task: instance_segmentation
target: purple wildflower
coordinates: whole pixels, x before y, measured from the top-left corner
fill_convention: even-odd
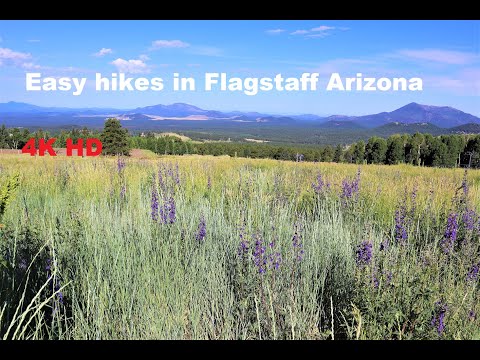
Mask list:
[[[390,245],[389,239],[385,239],[381,242],[380,247],[380,251],[387,251],[389,249]]]
[[[323,180],[321,173],[319,172],[317,175],[317,179],[316,183],[312,183],[312,187],[314,191],[317,195],[322,193],[325,185],[325,183]]]
[[[443,333],[445,329],[445,321],[444,323],[446,313],[448,309],[448,306],[440,301],[439,301],[435,303],[435,312],[432,318],[431,323],[432,327],[435,327],[439,336],[441,336]]]
[[[386,285],[388,286],[390,285],[392,280],[393,274],[391,271],[389,271],[385,273],[386,277]]]
[[[372,248],[373,246],[371,242],[367,240],[365,240],[357,247],[356,254],[356,262],[358,266],[370,265],[372,258]]]
[[[117,163],[117,169],[118,173],[121,173],[124,168],[125,168],[126,164],[125,160],[119,157],[118,156]]]
[[[162,174],[162,170],[159,166],[158,176],[160,188],[161,189],[163,193],[165,193],[167,189],[166,190],[166,186],[164,178]]]
[[[401,244],[405,244],[408,238],[408,235],[406,227],[406,209],[404,205],[403,204],[400,208],[395,211],[395,240],[396,242]]]
[[[451,213],[449,216],[447,221],[447,225],[441,245],[444,252],[444,253],[448,254],[452,251],[456,241],[458,228],[457,215],[456,213]]]
[[[376,275],[376,269],[375,272],[372,273],[372,284],[375,289],[378,289],[379,285],[379,280]]]
[[[277,270],[279,269],[280,265],[282,262],[282,258],[280,253],[279,252],[275,252],[275,253],[269,255],[268,260],[268,262],[269,268]]]
[[[470,209],[468,210],[466,210],[462,217],[462,220],[465,226],[465,229],[469,231],[473,231],[475,227],[475,224],[477,220],[477,215],[475,211]]]
[[[354,202],[358,201],[359,192],[360,188],[360,179],[361,171],[360,167],[359,167],[355,177],[351,182],[347,179],[343,179],[342,184],[342,192],[340,196],[342,201],[342,205],[345,206],[347,205],[349,201],[354,201]]]
[[[126,194],[126,185],[123,185],[120,192],[120,196],[121,198],[125,198]]]
[[[207,181],[207,187],[210,191],[211,187],[211,178],[209,174]]]
[[[416,208],[416,203],[417,193],[418,189],[417,184],[415,184],[411,194],[411,205],[409,213],[410,217],[410,220],[414,219]]]
[[[294,225],[295,230],[294,234],[292,238],[292,243],[294,251],[294,259],[300,261],[304,260],[303,259],[304,254],[303,245],[301,242],[301,227],[297,224]]]
[[[472,308],[469,312],[468,318],[470,319],[468,320],[474,321],[476,318],[476,314],[474,310]]]
[[[159,208],[158,197],[158,192],[154,183],[152,187],[151,202],[151,217],[154,222],[158,221],[158,212]]]
[[[480,267],[480,261],[479,263],[472,265],[472,266],[469,270],[466,278],[467,282],[476,282],[478,278]]]
[[[176,220],[176,210],[175,201],[173,197],[171,196],[166,204],[167,205],[168,213],[168,219],[171,224],[175,222]]]
[[[198,229],[196,234],[195,237],[198,242],[203,242],[204,239],[206,235],[206,222],[204,217],[202,214],[201,218],[199,226],[198,224]]]
[[[178,163],[176,163],[175,172],[175,182],[178,186],[180,183],[179,167]]]
[[[255,266],[257,266],[259,274],[264,274],[266,271],[266,266],[267,260],[265,254],[266,248],[263,244],[263,240],[260,235],[256,234],[254,238],[255,242],[255,246],[253,250],[253,254],[254,258],[253,259]]]
[[[246,225],[244,219],[244,223],[240,228],[239,238],[240,236],[240,244],[238,249],[238,253],[239,257],[241,257],[242,260],[246,258],[248,253],[249,245],[248,241],[246,238],[245,229]]]

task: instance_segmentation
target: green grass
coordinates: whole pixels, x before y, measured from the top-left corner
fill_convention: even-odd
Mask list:
[[[4,261],[0,290],[0,336],[5,338],[104,339],[394,339],[479,338],[479,319],[468,314],[480,311],[477,281],[466,281],[466,275],[473,264],[480,262],[478,232],[469,232],[460,226],[458,240],[468,240],[448,255],[443,253],[441,245],[449,212],[462,210],[451,202],[464,177],[461,169],[440,169],[405,166],[361,166],[360,197],[343,205],[340,196],[343,178],[353,179],[358,169],[356,165],[299,163],[206,156],[150,157],[126,159],[124,170],[118,171],[116,158],[34,158],[5,154],[0,159],[0,186],[20,172],[19,186],[0,221],[0,245]],[[414,214],[408,219],[408,241],[404,244],[395,244],[395,212],[415,187],[417,192]],[[165,224],[153,221],[151,215],[152,188],[159,192],[159,207],[172,191],[176,209],[174,222]],[[480,171],[469,171],[468,205],[478,213],[480,201]],[[356,250],[362,241],[373,243],[373,258],[367,266],[356,265]],[[444,329],[440,335],[430,321],[437,316],[439,301],[447,304]],[[259,238],[265,250],[265,272],[261,274],[255,260],[256,242]],[[318,196],[311,190],[319,172],[331,189]],[[206,237],[200,242],[195,238],[202,215],[206,223]],[[238,254],[242,236],[249,244],[245,259]],[[279,253],[282,260],[276,270],[269,258],[277,259]],[[391,246],[380,252],[380,244],[387,239]],[[302,247],[292,246],[295,231]],[[167,190],[157,176],[160,170]],[[177,163],[180,182],[176,183]],[[51,262],[50,270],[46,270],[48,258]]]

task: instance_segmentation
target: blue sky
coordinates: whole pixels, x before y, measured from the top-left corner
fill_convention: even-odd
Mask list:
[[[360,115],[393,110],[410,102],[432,105],[451,106],[480,117],[480,21],[440,20],[418,21],[379,20],[329,21],[284,20],[252,21],[227,20],[221,21],[186,20],[138,21],[79,21],[1,20],[0,25],[0,102],[19,101],[45,106],[78,107],[109,107],[126,108],[180,102],[189,103],[206,109],[256,111],[283,114],[303,113]],[[239,92],[206,92],[201,89],[205,72],[226,72],[229,76],[248,77],[273,77],[280,72],[285,77],[300,77],[303,72],[320,72],[319,90],[314,92],[264,92],[254,96],[249,96]],[[324,91],[332,72],[339,72],[342,77],[354,76],[359,72],[370,77],[422,77],[424,90],[420,92],[353,92]],[[165,79],[165,91],[95,92],[94,79],[96,71],[108,76],[115,72],[124,72],[133,77],[160,77]],[[82,95],[74,96],[69,92],[28,92],[25,88],[25,72],[39,72],[44,76],[63,77],[85,77],[89,79]],[[174,72],[195,78],[199,89],[194,92],[173,92],[169,83]]]

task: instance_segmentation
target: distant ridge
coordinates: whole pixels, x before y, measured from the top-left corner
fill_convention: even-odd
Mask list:
[[[30,120],[39,117],[48,122],[48,117],[53,121],[55,117],[63,116],[74,117],[90,117],[99,121],[108,116],[114,116],[133,122],[144,122],[168,119],[190,121],[195,116],[201,116],[202,120],[210,120],[233,121],[237,123],[248,122],[275,124],[297,123],[302,124],[323,124],[327,127],[350,128],[372,128],[392,123],[415,124],[427,123],[442,128],[451,128],[469,124],[480,124],[480,118],[448,106],[438,106],[424,105],[413,102],[390,112],[383,112],[375,114],[359,116],[334,115],[326,117],[312,114],[288,115],[289,116],[276,115],[253,112],[207,110],[190,104],[178,103],[167,105],[160,104],[132,109],[43,107],[26,103],[12,101],[5,103],[0,103],[0,114],[1,118],[17,119],[20,126],[26,118]],[[469,130],[458,129],[460,132]],[[471,130],[476,129],[470,125]],[[75,120],[72,124],[76,124]]]

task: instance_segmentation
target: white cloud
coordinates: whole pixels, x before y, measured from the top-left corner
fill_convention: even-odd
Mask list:
[[[0,59],[11,60],[23,60],[31,58],[31,54],[27,53],[17,52],[12,50],[8,48],[0,48]]]
[[[345,31],[350,29],[346,27],[335,27],[331,26],[321,25],[322,26],[315,27],[308,30],[304,29],[302,29],[296,30],[290,33],[290,35],[302,35],[303,37],[314,38],[323,38],[327,36],[331,35],[333,30],[338,30]]]
[[[180,40],[157,40],[152,42],[151,50],[153,50],[163,48],[185,48],[190,46],[191,45],[187,43]]]
[[[98,57],[102,57],[108,54],[112,54],[113,52],[114,51],[110,48],[102,48],[97,52],[93,54],[93,56]]]
[[[109,63],[115,66],[116,66],[119,72],[134,74],[141,73],[146,73],[150,72],[150,67],[143,61],[139,59],[135,59],[127,60],[121,58],[117,58],[117,59]]]
[[[307,34],[310,32],[307,30],[297,30],[289,34],[292,35],[302,35]]]
[[[306,35],[306,37],[311,38],[323,38],[328,36],[332,34],[325,32],[319,32],[321,33],[310,34]]]
[[[315,28],[313,28],[309,31],[316,32],[321,32],[329,30],[332,30],[336,28],[334,27],[332,27],[323,25]]]
[[[265,31],[267,34],[274,35],[282,33],[286,31],[287,30],[281,29],[270,29]]]
[[[400,50],[396,53],[399,55],[413,60],[417,60],[433,62],[456,65],[463,65],[472,63],[480,59],[478,55],[472,53],[456,51],[445,50],[439,49],[432,49],[412,50],[407,49],[403,50]]]
[[[33,62],[27,62],[29,63],[24,63],[20,66],[23,68],[27,70],[35,70],[42,69],[42,66],[41,66],[37,64],[31,63]]]
[[[8,48],[0,48],[0,66],[5,65],[18,66],[22,67],[23,63],[31,58],[31,54],[27,53],[19,52],[12,50]]]
[[[139,59],[143,61],[147,61],[150,60],[150,57],[146,56],[148,55],[142,54],[140,56],[139,54]]]

